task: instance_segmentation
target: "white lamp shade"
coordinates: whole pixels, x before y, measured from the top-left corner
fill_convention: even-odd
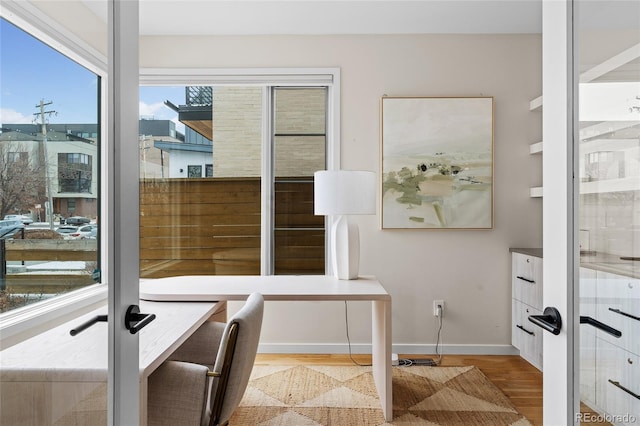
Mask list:
[[[356,171],[336,170],[334,171],[319,171],[314,173],[314,209],[316,215],[341,215],[364,214],[376,214],[376,176],[374,172],[366,171]]]

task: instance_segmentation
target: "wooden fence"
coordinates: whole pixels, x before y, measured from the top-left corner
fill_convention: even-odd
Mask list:
[[[261,217],[261,189],[260,178],[243,178],[233,179],[205,178],[191,179],[146,180],[140,183],[140,273],[142,278],[157,278],[181,275],[260,275]],[[276,274],[324,274],[324,217],[313,215],[313,180],[309,179],[283,179],[275,182],[275,203],[274,268]],[[54,293],[92,284],[92,268],[99,266],[96,240],[15,240],[6,240],[6,261],[88,261],[86,270],[73,274],[57,272],[39,273],[7,273],[5,283],[15,292],[31,292]]]
[[[140,255],[141,277],[152,278],[181,275],[260,275],[261,217],[261,182],[259,178],[205,178],[196,179],[147,180],[140,184]],[[324,274],[324,217],[313,215],[313,178],[279,180],[275,186],[275,236],[274,240],[275,260],[275,273],[280,274]]]
[[[93,270],[98,267],[97,242],[91,239],[77,240],[53,240],[11,239],[4,241],[5,252],[2,261],[31,262],[58,262],[81,261],[85,262],[84,268],[73,270],[64,267],[64,263],[60,264],[58,268],[52,268],[48,270],[38,270],[31,272],[24,271],[20,272],[10,272],[0,278],[5,280],[0,286],[5,286],[15,293],[40,293],[44,294],[59,293],[94,284]],[[5,267],[4,263],[0,267]]]

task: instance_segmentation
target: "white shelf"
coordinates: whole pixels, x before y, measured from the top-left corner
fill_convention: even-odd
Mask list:
[[[530,189],[530,197],[535,198],[541,198],[543,195],[543,187],[533,187],[531,188]]]
[[[540,96],[530,101],[529,107],[531,111],[537,110],[541,110],[542,108],[542,96]]]
[[[543,149],[543,143],[541,140],[540,142],[534,143],[530,145],[530,154],[537,154],[542,153]]]
[[[580,194],[602,193],[609,192],[637,191],[640,186],[640,177],[636,176],[616,179],[611,179],[588,182],[582,182],[580,185]]]

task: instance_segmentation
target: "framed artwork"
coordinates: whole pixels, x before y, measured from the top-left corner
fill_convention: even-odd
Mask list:
[[[493,229],[493,97],[385,97],[381,101],[381,126],[382,228],[453,229]]]

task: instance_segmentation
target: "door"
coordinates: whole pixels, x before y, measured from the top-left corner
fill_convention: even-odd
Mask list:
[[[136,425],[140,423],[140,403],[141,397],[139,367],[139,347],[138,334],[130,333],[125,324],[128,307],[139,304],[139,233],[138,146],[135,142],[138,138],[138,0],[122,1],[108,0],[107,14],[108,34],[108,97],[107,101],[108,121],[107,186],[107,229],[114,230],[107,233],[109,290],[109,340],[108,425]]]
[[[580,327],[576,349],[579,367],[575,371],[580,383],[576,391],[580,401],[580,419],[584,424],[602,420],[615,424],[636,424],[640,419],[640,368],[638,356],[640,352],[640,201],[640,69],[640,4],[636,2],[580,2],[575,7],[576,15],[574,32],[577,46],[576,64],[578,99],[575,151],[578,177],[577,216],[573,232],[577,232],[579,252],[575,259],[579,267],[576,281]]]
[[[639,168],[639,104],[640,10],[637,1],[567,1],[543,2],[543,127],[544,152],[543,179],[545,183],[543,195],[544,306],[557,308],[562,324],[558,334],[544,333],[544,424],[557,425],[601,422],[617,424],[631,424],[640,418],[637,387],[638,345],[638,274]]]

